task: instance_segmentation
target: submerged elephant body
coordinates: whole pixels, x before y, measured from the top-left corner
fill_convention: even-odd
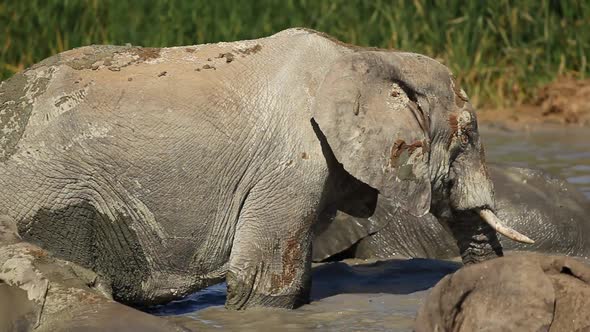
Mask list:
[[[494,184],[497,214],[507,225],[536,239],[534,244],[522,244],[503,237],[498,238],[504,250],[522,250],[585,257],[590,257],[590,240],[587,235],[590,231],[590,203],[573,185],[539,170],[491,164],[488,165],[490,176]],[[353,217],[344,213],[339,213],[334,222],[323,225],[317,225],[314,241],[314,261],[347,258],[374,258],[411,257],[444,259],[459,256],[455,239],[431,213],[418,218],[380,199],[378,212],[369,219]]]
[[[572,258],[561,256],[547,256],[528,253],[504,257],[479,264],[465,267],[454,273],[443,278],[431,291],[416,316],[415,332],[441,331],[556,331],[588,331],[590,327],[590,266]]]
[[[96,272],[102,286],[121,302],[135,304],[155,304],[178,298],[227,278],[228,287],[227,307],[240,309],[254,305],[294,307],[307,301],[310,281],[312,225],[318,219],[328,219],[339,210],[361,217],[374,214],[378,193],[418,216],[430,211],[449,222],[466,262],[474,262],[502,255],[494,229],[510,233],[489,216],[494,207],[493,192],[487,173],[473,109],[446,67],[431,59],[417,54],[352,47],[307,29],[292,29],[258,40],[159,49],[105,46],[83,47],[54,56],[0,84],[0,214],[12,220],[22,238]]]

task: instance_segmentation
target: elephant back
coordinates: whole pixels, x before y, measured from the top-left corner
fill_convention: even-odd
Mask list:
[[[572,185],[565,181],[540,170],[518,167],[507,167],[491,164],[490,173],[496,191],[497,209],[498,216],[504,220],[517,231],[528,234],[535,239],[535,244],[531,245],[510,241],[501,237],[500,241],[506,250],[523,250],[579,256],[587,256],[590,252],[590,241],[587,236],[590,232],[590,221],[587,217],[590,213],[590,207],[587,199]]]

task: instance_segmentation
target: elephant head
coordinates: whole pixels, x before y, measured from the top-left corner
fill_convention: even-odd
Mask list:
[[[445,66],[425,56],[409,53],[382,51],[364,51],[347,54],[334,63],[317,91],[313,112],[314,119],[328,142],[332,154],[349,174],[378,191],[380,198],[390,200],[416,217],[432,212],[454,235],[465,263],[471,263],[502,255],[501,247],[496,236],[496,231],[514,240],[531,243],[529,238],[503,225],[494,212],[494,191],[485,164],[484,150],[480,141],[475,114],[465,94],[456,84],[451,73]]]

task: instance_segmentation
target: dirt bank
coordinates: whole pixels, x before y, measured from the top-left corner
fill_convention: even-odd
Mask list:
[[[533,128],[539,125],[575,126],[590,127],[590,79],[582,80],[578,80],[566,77],[562,77],[547,85],[542,87],[537,91],[536,96],[531,103],[513,107],[501,108],[484,108],[478,112],[478,120],[483,124],[499,126],[509,128]]]

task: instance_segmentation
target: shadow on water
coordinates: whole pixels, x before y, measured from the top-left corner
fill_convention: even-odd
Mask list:
[[[177,315],[185,314],[214,306],[219,306],[224,305],[226,298],[226,292],[227,288],[225,283],[220,283],[201,290],[182,299],[173,301],[166,304],[153,306],[145,308],[137,308],[145,312],[160,316]]]
[[[392,259],[394,260],[378,261],[370,263],[350,264],[343,262],[337,262],[322,264],[313,268],[312,273],[312,282],[311,301],[317,301],[340,294],[408,294],[428,289],[432,287],[446,275],[454,272],[462,265],[456,262],[428,259]],[[161,316],[186,314],[214,306],[221,306],[225,303],[226,293],[226,283],[221,283],[199,291],[183,299],[174,301],[167,304],[141,309],[149,313]]]
[[[312,300],[318,300],[338,294],[365,293],[408,294],[433,287],[438,281],[448,274],[455,272],[462,264],[453,262],[429,259],[405,259],[403,260],[395,260],[379,261],[368,264],[349,265],[342,262],[329,263],[315,267],[313,271],[312,292],[311,296]]]

